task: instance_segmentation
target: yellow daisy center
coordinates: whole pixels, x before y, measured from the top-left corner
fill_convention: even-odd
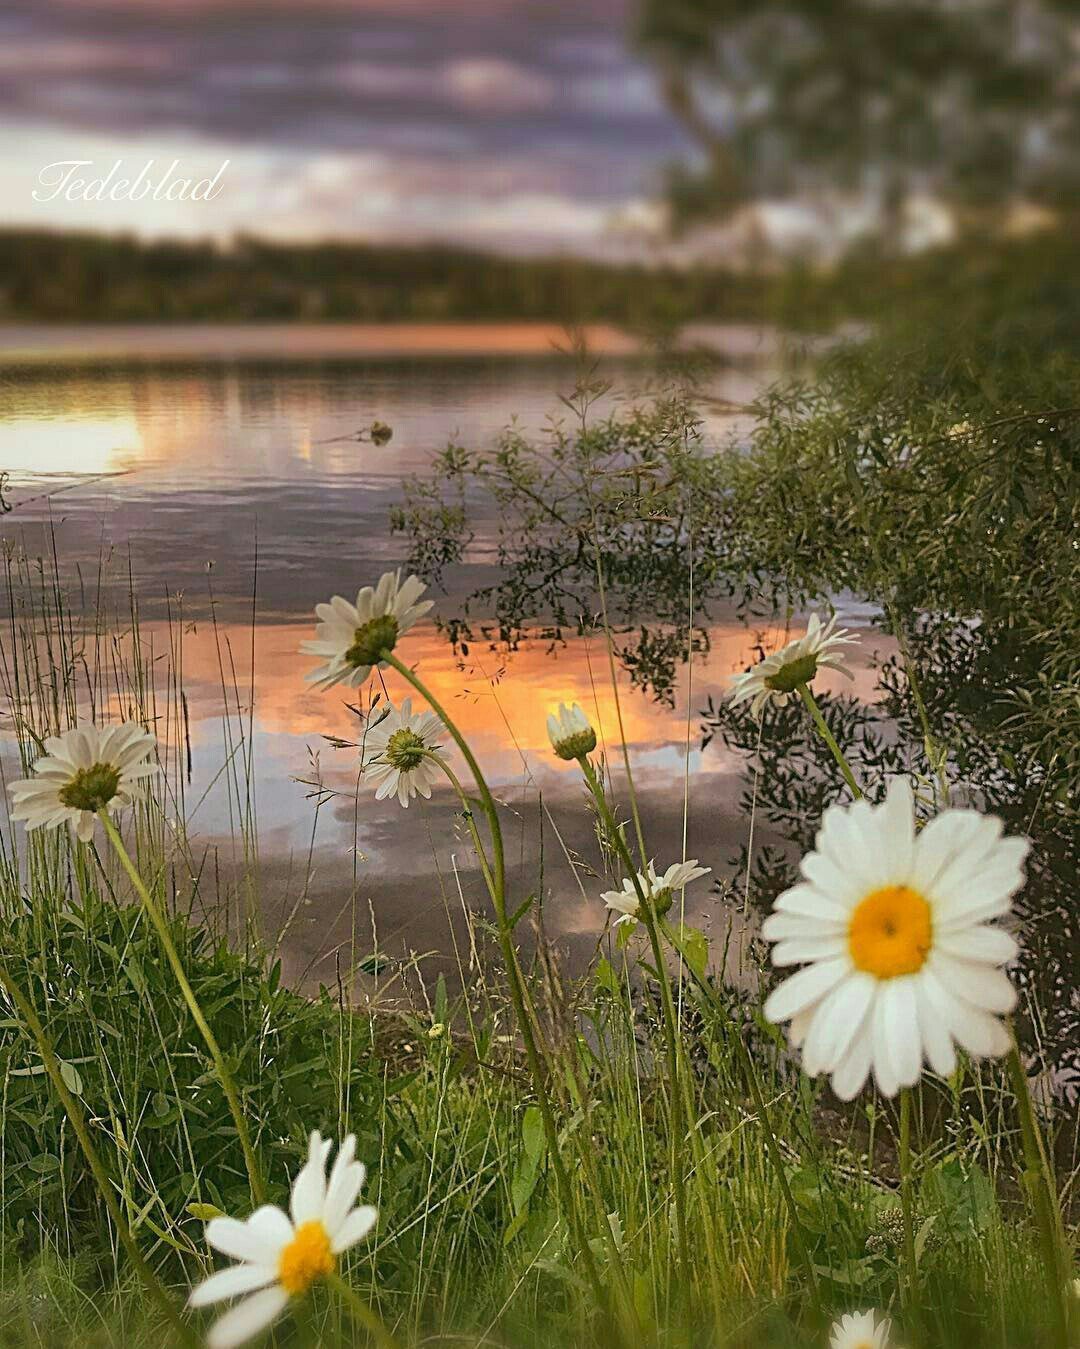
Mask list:
[[[278,1277],[281,1284],[290,1295],[298,1295],[306,1292],[313,1282],[334,1272],[336,1261],[331,1249],[330,1239],[321,1221],[316,1219],[304,1223],[297,1227],[293,1239],[280,1253],[278,1268]]]
[[[932,921],[930,905],[920,893],[905,886],[890,886],[871,892],[858,904],[851,916],[848,933],[849,950],[856,967],[882,980],[917,972],[921,969],[932,946]]]

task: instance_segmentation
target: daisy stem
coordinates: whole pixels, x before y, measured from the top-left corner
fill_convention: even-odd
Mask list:
[[[488,872],[482,848],[480,853],[496,916],[496,924],[515,1016],[521,1034],[557,1182],[588,1278],[600,1305],[607,1306],[607,1298],[591,1248],[581,1223],[569,1175],[561,1155],[558,1130],[550,1102],[550,1092],[534,1031],[530,1000],[518,958],[506,902],[504,846],[496,805],[479,765],[466,740],[435,696],[417,675],[389,650],[383,649],[379,658],[396,670],[428,704],[447,729],[468,765],[476,784],[491,838],[494,865]],[[458,783],[458,790],[467,805],[468,799]]]
[[[863,794],[845,757],[823,717],[819,706],[809,686],[805,683],[798,686],[799,692],[822,738],[830,750],[839,767],[855,799],[861,799]]]
[[[681,1165],[681,1153],[686,1127],[682,1114],[681,1080],[675,1010],[655,914],[638,878],[638,873],[622,833],[615,820],[596,772],[587,756],[582,755],[578,761],[601,815],[607,833],[630,877],[638,898],[639,914],[647,930],[660,990],[665,1046],[669,1064],[670,1091],[669,1095],[670,1125],[673,1148],[672,1158],[673,1164],[672,1186],[675,1198],[677,1241],[684,1276],[688,1276],[692,1267],[689,1254],[684,1176]]]
[[[1007,1058],[1007,1065],[1018,1107],[1027,1174],[1022,1179],[1031,1198],[1040,1234],[1049,1295],[1055,1322],[1055,1344],[1060,1349],[1068,1349],[1069,1341],[1068,1273],[1069,1267],[1061,1224],[1060,1208],[1048,1154],[1037,1119],[1026,1072],[1014,1037],[1013,1046]]]
[[[917,1272],[915,1248],[912,1185],[911,1141],[911,1121],[912,1107],[911,1092],[909,1088],[902,1088],[900,1095],[899,1163],[900,1167],[904,1265],[903,1303],[912,1319],[917,1321]]]
[[[369,1333],[380,1349],[399,1349],[398,1342],[386,1327],[381,1318],[341,1275],[333,1273],[328,1276],[328,1282],[346,1304],[352,1317],[357,1324]]]
[[[34,1039],[45,1070],[63,1106],[120,1240],[132,1264],[150,1296],[179,1334],[184,1344],[195,1344],[194,1338],[157,1277],[141,1253],[117,1200],[111,1182],[89,1133],[82,1107],[65,1083],[59,1062],[43,1026],[32,1004],[11,975],[4,962],[0,960],[0,982],[14,1003]]]
[[[189,1010],[210,1052],[235,1125],[243,1153],[253,1197],[257,1206],[265,1202],[265,1190],[234,1079],[216,1039],[187,977],[172,937],[166,917],[150,893],[129,854],[116,827],[103,809],[99,814],[107,835],[151,920]]]

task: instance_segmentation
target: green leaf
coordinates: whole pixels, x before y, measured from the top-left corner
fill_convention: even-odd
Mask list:
[[[59,1065],[61,1078],[68,1089],[73,1095],[81,1096],[83,1092],[83,1082],[80,1074],[73,1064],[62,1060]]]
[[[190,1215],[200,1221],[208,1222],[215,1218],[226,1216],[221,1209],[212,1204],[204,1203],[190,1203],[185,1210]]]

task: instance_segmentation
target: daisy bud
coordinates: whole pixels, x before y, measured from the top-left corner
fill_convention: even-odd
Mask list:
[[[549,715],[547,721],[548,734],[557,757],[570,761],[579,759],[593,752],[597,744],[596,732],[576,702],[570,709],[564,704],[560,704],[558,714]]]

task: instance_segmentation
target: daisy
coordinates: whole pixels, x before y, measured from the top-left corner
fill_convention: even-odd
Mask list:
[[[376,785],[375,798],[381,800],[396,794],[402,807],[407,808],[412,797],[417,794],[430,799],[432,787],[438,779],[441,771],[429,754],[440,747],[435,738],[442,729],[442,722],[435,713],[412,714],[411,698],[405,698],[399,710],[391,702],[384,716],[365,733],[361,751],[362,770]]]
[[[830,1349],[888,1349],[891,1324],[887,1317],[877,1322],[877,1315],[873,1310],[864,1312],[844,1315],[830,1330]]]
[[[578,704],[574,703],[570,708],[560,702],[558,714],[550,714],[547,719],[547,727],[552,746],[557,756],[566,760],[577,760],[593,752],[597,743],[596,733]]]
[[[857,639],[847,635],[848,630],[835,628],[837,619],[835,613],[824,626],[816,613],[810,616],[805,635],[788,643],[759,662],[748,671],[731,676],[733,690],[732,704],[737,705],[752,698],[751,709],[753,715],[758,716],[768,701],[783,703],[803,684],[810,684],[820,667],[832,668],[852,679],[852,672],[841,663],[839,648],[855,644]]]
[[[210,1276],[190,1293],[189,1306],[202,1307],[244,1294],[251,1294],[215,1322],[206,1338],[209,1349],[231,1349],[268,1327],[283,1311],[291,1298],[305,1294],[314,1282],[337,1272],[337,1258],[369,1233],[378,1217],[375,1207],[354,1205],[366,1175],[364,1164],[354,1161],[355,1135],[345,1137],[327,1181],[326,1166],[332,1144],[316,1131],[310,1135],[308,1160],[291,1186],[290,1216],[274,1205],[262,1206],[244,1222],[228,1217],[213,1218],[206,1227],[206,1239],[215,1249],[239,1262]]]
[[[1015,939],[990,921],[1009,912],[1013,895],[1024,884],[1023,865],[1030,844],[1022,838],[1003,838],[1001,821],[969,809],[943,811],[916,836],[912,791],[906,779],[893,778],[884,803],[875,807],[863,800],[826,810],[814,849],[801,862],[803,881],[779,896],[763,928],[775,966],[806,965],[772,992],[763,1009],[770,1022],[790,1021],[790,1042],[802,1049],[803,1067],[812,1076],[828,1072],[837,1096],[852,1100],[872,1073],[887,1097],[919,1080],[924,1059],[935,1073],[948,1077],[956,1069],[956,1043],[975,1056],[1004,1056],[1011,1048],[1010,1032],[999,1018],[1013,1010],[1017,993],[1000,967],[1018,954]]]
[[[418,601],[426,586],[413,575],[401,584],[399,571],[384,573],[375,589],[364,587],[357,593],[355,605],[336,595],[328,603],[316,605],[316,639],[302,642],[301,653],[323,657],[325,663],[308,672],[305,680],[324,691],[340,683],[356,688],[369,677],[372,667],[386,664],[379,659],[381,651],[393,649],[397,640],[433,607],[433,601]]]
[[[651,901],[654,911],[663,914],[670,909],[674,892],[682,889],[692,881],[708,873],[710,868],[700,867],[695,860],[672,864],[661,876],[657,876],[654,865],[651,861],[646,872],[637,874],[637,885]],[[637,923],[640,916],[640,903],[634,881],[628,878],[623,881],[622,890],[602,893],[601,897],[609,909],[622,915],[616,920],[615,927]]]
[[[151,760],[157,740],[137,722],[128,722],[99,729],[88,722],[43,742],[47,754],[32,765],[33,777],[13,782],[9,788],[13,801],[11,819],[25,821],[26,829],[51,828],[68,821],[80,841],[87,842],[92,836],[97,812],[115,805],[125,806],[145,796],[146,780],[160,772],[159,766]]]

